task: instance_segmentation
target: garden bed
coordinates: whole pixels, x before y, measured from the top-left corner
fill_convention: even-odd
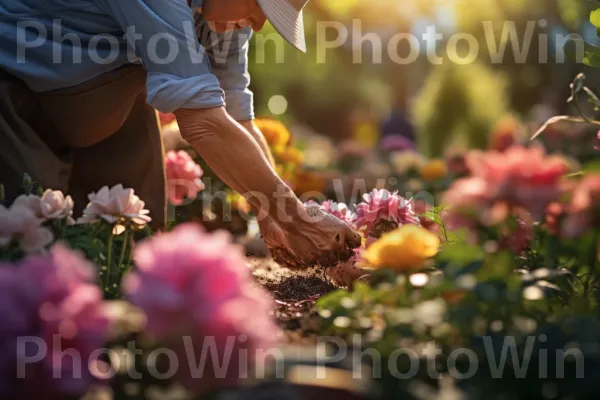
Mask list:
[[[318,326],[318,316],[315,310],[315,303],[321,296],[340,288],[327,276],[323,267],[318,266],[310,269],[301,271],[288,269],[267,258],[255,258],[250,260],[249,264],[256,282],[269,291],[274,298],[273,314],[284,333],[284,341],[289,344],[310,345],[315,343]]]

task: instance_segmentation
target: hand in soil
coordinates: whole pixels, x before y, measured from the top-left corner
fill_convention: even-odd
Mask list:
[[[318,264],[325,267],[349,260],[354,254],[353,250],[361,245],[360,235],[352,229],[349,225],[318,207],[307,206],[305,217],[295,221],[294,231],[285,231],[271,219],[264,219],[260,224],[265,243],[269,249],[274,260],[278,263],[287,267],[296,269],[309,267]]]

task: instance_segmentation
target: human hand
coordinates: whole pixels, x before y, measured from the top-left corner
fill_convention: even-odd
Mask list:
[[[361,242],[360,235],[353,230],[348,224],[316,206],[306,206],[305,211],[301,213],[284,229],[272,219],[266,218],[259,222],[265,243],[275,261],[290,268],[305,268],[317,264],[327,267],[349,260],[354,254],[354,249],[360,246]]]

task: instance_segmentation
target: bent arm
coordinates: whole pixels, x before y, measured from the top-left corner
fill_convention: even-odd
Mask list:
[[[247,130],[230,116],[223,107],[208,109],[180,109],[175,112],[182,136],[210,166],[215,172],[226,184],[245,197],[253,207],[261,213],[260,217],[268,216],[276,221],[287,230],[294,231],[296,227],[293,221],[297,221],[300,214],[304,213],[304,206],[289,187],[280,179],[257,142]]]

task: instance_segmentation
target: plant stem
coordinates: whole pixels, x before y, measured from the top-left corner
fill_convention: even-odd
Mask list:
[[[119,278],[121,278],[122,274],[122,266],[125,258],[126,250],[128,246],[128,243],[129,231],[127,228],[124,233],[123,242],[123,243],[120,256],[118,265],[117,266],[119,269],[120,274]]]
[[[113,227],[111,227],[110,231],[110,235],[108,240],[107,249],[107,267],[105,281],[106,290],[108,291],[109,287],[110,287],[110,283],[112,264],[112,251],[114,235],[113,231]]]

